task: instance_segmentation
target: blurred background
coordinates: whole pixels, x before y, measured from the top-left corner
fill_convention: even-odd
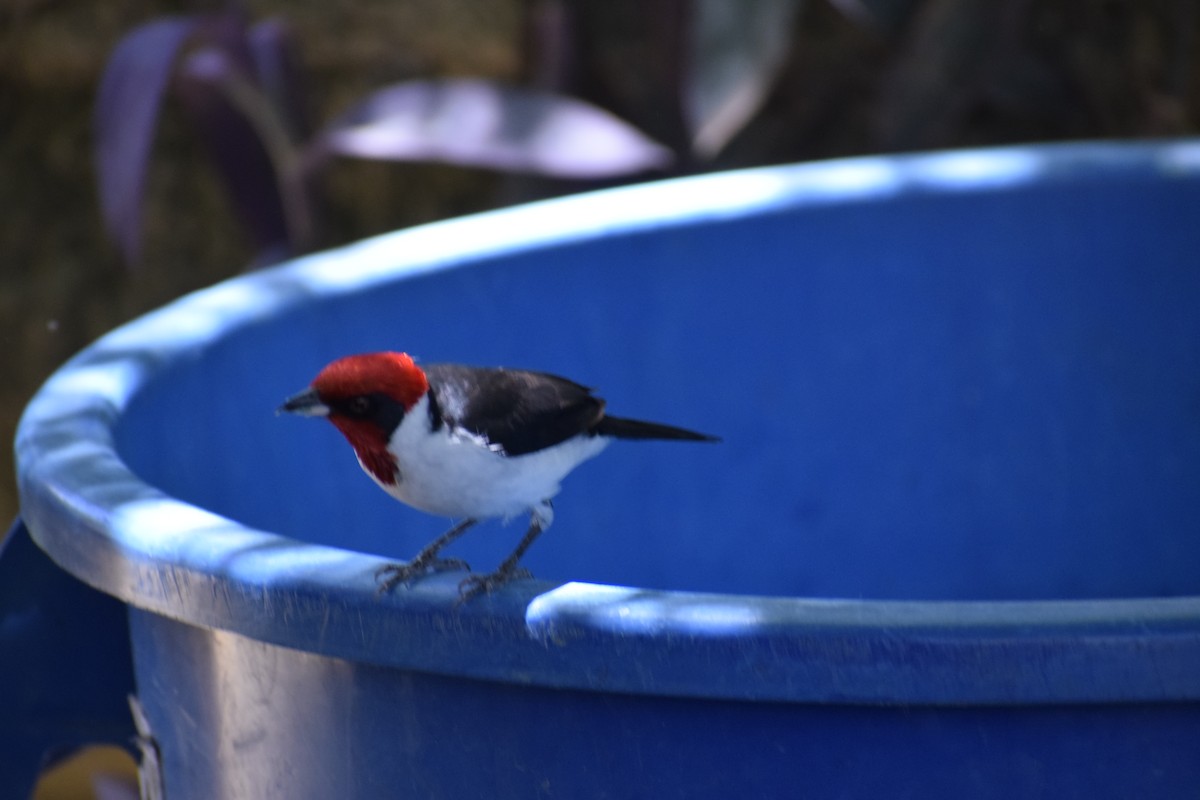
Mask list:
[[[1194,133],[1200,120],[1199,5],[1195,0],[765,0],[383,0],[226,3],[50,0],[5,0],[0,7],[0,328],[6,379],[0,386],[0,437],[10,442],[18,415],[31,394],[56,366],[100,334],[169,300],[272,259],[243,227],[196,124],[169,90],[163,101],[147,163],[136,264],[105,231],[100,209],[93,131],[100,77],[123,35],[163,15],[241,13],[247,24],[279,22],[290,41],[303,94],[300,113],[317,122],[333,119],[377,88],[415,79],[466,77],[555,91],[610,111],[675,154],[671,164],[597,180],[530,176],[528,172],[423,160],[332,159],[321,173],[322,229],[305,247],[333,246],[372,234],[527,199],[663,175],[870,153],[1074,138],[1179,136]],[[742,59],[742,76],[728,103],[702,101],[731,81],[703,67]],[[0,518],[13,518],[18,508],[10,459],[0,459]],[[749,30],[738,21],[756,13]]]
[[[297,253],[420,223],[523,201],[626,182],[705,171],[861,154],[1065,139],[1187,136],[1200,123],[1199,4],[1196,0],[438,0],[186,2],[1,0],[0,22],[0,336],[6,380],[0,385],[0,437],[11,443],[19,412],[42,380],[69,356],[111,328],[187,292]],[[560,112],[575,120],[550,160],[539,156],[547,138],[521,121]],[[18,508],[11,458],[0,459],[0,519],[12,519]],[[490,103],[499,108],[507,130],[479,132],[463,113]],[[602,170],[587,160],[587,143],[602,127],[617,156]],[[248,127],[228,114],[250,88],[241,112],[275,109]],[[297,182],[280,179],[281,163],[318,163]],[[106,66],[125,79],[98,101]],[[172,18],[131,45],[130,33]],[[297,203],[306,209],[302,236],[294,224]],[[96,155],[98,128],[112,147]],[[271,143],[276,127],[293,143]],[[615,134],[604,111],[624,122]],[[145,176],[123,186],[121,175]]]

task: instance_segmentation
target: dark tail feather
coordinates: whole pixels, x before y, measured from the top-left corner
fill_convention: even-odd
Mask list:
[[[593,433],[625,439],[651,439],[705,441],[715,442],[721,440],[716,437],[676,427],[655,423],[609,416],[603,416],[593,429]]]

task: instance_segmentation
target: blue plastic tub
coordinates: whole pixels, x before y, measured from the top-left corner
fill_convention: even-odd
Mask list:
[[[705,176],[573,197],[397,232],[196,293],[107,336],[59,371],[30,404],[16,440],[24,516],[35,542],[70,575],[127,604],[143,733],[169,798],[350,798],[1121,797],[1184,796],[1200,783],[1200,143],[1144,145],[1068,145],[851,160]],[[425,360],[499,364],[558,372],[598,387],[614,413],[675,423],[723,436],[720,446],[620,442],[567,478],[553,526],[524,560],[538,578],[456,607],[457,573],[378,597],[372,573],[383,563],[410,555],[449,524],[404,508],[373,487],[331,426],[271,414],[334,356],[378,349],[403,349]],[[451,552],[489,570],[519,538],[524,525],[488,523]]]

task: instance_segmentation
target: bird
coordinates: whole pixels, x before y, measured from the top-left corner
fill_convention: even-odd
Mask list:
[[[489,593],[511,581],[531,577],[518,563],[538,536],[552,525],[554,517],[552,502],[564,477],[583,462],[598,455],[614,439],[716,442],[720,438],[678,427],[608,415],[605,402],[588,387],[547,372],[446,363],[420,365],[404,352],[370,352],[340,357],[322,368],[307,388],[287,398],[276,412],[326,418],[349,442],[363,471],[386,493],[417,510],[459,521],[406,562],[384,565],[375,573],[381,595],[432,572],[461,569],[469,574],[458,586],[461,600]],[[528,512],[530,525],[513,552],[490,574],[474,575],[465,560],[441,557],[442,550],[483,519],[508,519]]]

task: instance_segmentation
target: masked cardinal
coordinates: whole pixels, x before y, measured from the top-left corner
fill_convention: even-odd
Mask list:
[[[657,439],[716,442],[715,437],[672,426],[606,415],[604,401],[571,380],[540,372],[446,364],[417,365],[406,353],[384,352],[347,356],[324,366],[308,388],[287,399],[278,411],[327,418],[347,439],[364,471],[389,495],[421,511],[461,521],[421,550],[410,562],[384,566],[377,575],[382,593],[432,571],[470,568],[460,559],[439,557],[442,550],[480,520],[530,513],[530,526],[515,549],[492,574],[470,575],[459,584],[462,599],[489,592],[512,580],[530,576],[517,563],[533,542],[553,522],[552,498],[560,491],[560,481],[582,462],[599,454],[613,439]]]

